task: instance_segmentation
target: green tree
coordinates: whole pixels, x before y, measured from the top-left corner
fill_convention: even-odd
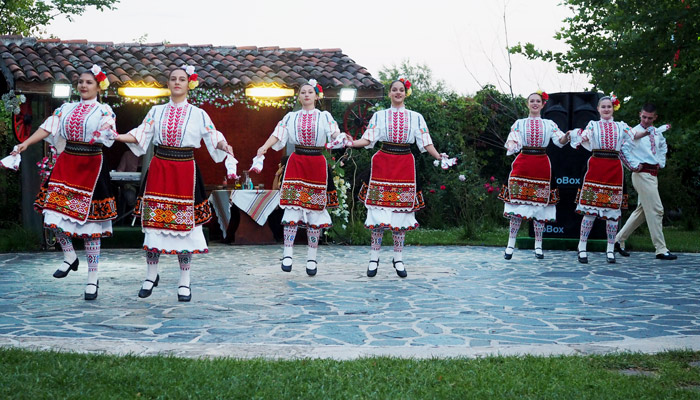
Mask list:
[[[567,51],[559,52],[537,49],[533,43],[515,45],[510,51],[523,54],[529,58],[555,62],[561,72],[569,73],[577,71],[591,76],[592,90],[614,93],[624,100],[621,117],[635,117],[641,105],[646,102],[653,102],[659,107],[665,120],[673,121],[676,127],[692,128],[700,121],[700,108],[696,107],[700,100],[700,42],[698,36],[700,29],[700,2],[696,0],[620,0],[612,1],[590,0],[565,0],[561,2],[573,11],[573,16],[564,20],[564,25],[554,37],[570,46]]]
[[[100,11],[107,9],[114,10],[119,0],[55,0],[51,1],[35,0],[0,0],[0,15],[2,15],[0,22],[0,35],[15,35],[30,36],[39,33],[41,29],[54,19],[60,15],[65,15],[67,19],[71,21],[74,16],[82,15],[87,7],[94,7]]]

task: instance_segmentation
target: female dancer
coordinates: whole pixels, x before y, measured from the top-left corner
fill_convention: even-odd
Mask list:
[[[110,190],[108,169],[104,167],[103,146],[111,147],[115,133],[115,115],[110,107],[97,101],[98,93],[109,86],[109,81],[98,65],[94,65],[80,75],[77,87],[81,101],[63,104],[25,141],[18,145],[14,154],[19,154],[31,145],[44,140],[57,148],[59,155],[50,176],[40,190],[34,204],[36,210],[43,213],[45,227],[52,229],[63,251],[64,261],[52,276],[63,279],[71,270],[77,271],[79,262],[70,238],[79,237],[84,239],[88,265],[88,278],[84,296],[85,300],[95,300],[98,294],[98,269],[101,239],[112,235],[112,220],[117,216],[115,199]]]
[[[321,229],[332,226],[331,218],[326,208],[338,207],[337,194],[322,151],[326,142],[332,142],[341,134],[337,124],[329,112],[315,109],[315,103],[322,94],[322,87],[313,79],[302,85],[299,91],[298,99],[302,106],[300,111],[290,112],[282,119],[266,142],[257,151],[258,156],[265,154],[269,148],[280,150],[290,143],[295,145],[295,150],[288,159],[282,180],[280,205],[284,210],[282,221],[284,228],[284,248],[281,269],[286,272],[292,271],[294,239],[299,226],[305,226],[307,230],[308,244],[306,271],[309,276],[314,276],[317,272],[316,255]]]
[[[570,135],[562,133],[553,121],[540,118],[541,112],[548,98],[547,93],[539,92],[528,96],[529,117],[514,122],[505,144],[507,155],[518,154],[513,162],[507,185],[498,197],[505,202],[504,216],[510,220],[510,233],[504,257],[507,261],[512,258],[518,230],[523,219],[532,219],[535,233],[535,256],[539,259],[544,258],[542,247],[542,238],[545,222],[556,220],[556,204],[558,200],[557,189],[551,189],[551,164],[545,151],[551,139],[560,148],[570,141]]]
[[[625,197],[623,193],[623,169],[621,161],[625,161],[620,152],[622,146],[629,141],[633,140],[634,136],[629,126],[623,122],[617,122],[613,120],[613,111],[619,108],[619,101],[615,97],[603,96],[598,103],[598,110],[601,120],[589,122],[585,129],[578,129],[572,134],[571,141],[572,147],[577,148],[581,145],[588,150],[594,152],[588,161],[588,166],[582,186],[577,197],[577,212],[584,215],[581,224],[578,248],[578,262],[587,263],[588,259],[586,250],[588,237],[596,217],[606,221],[607,242],[606,257],[608,263],[615,263],[614,246],[618,225],[621,215],[621,209],[626,206]]]
[[[384,229],[392,229],[394,243],[394,257],[392,262],[398,276],[404,278],[408,275],[402,260],[402,253],[406,231],[416,229],[419,225],[415,218],[415,212],[424,206],[422,194],[416,188],[415,160],[410,150],[410,144],[415,143],[421,152],[427,152],[437,160],[447,158],[447,154],[440,154],[433,145],[426,123],[421,114],[405,109],[404,99],[411,94],[410,81],[401,79],[392,82],[389,88],[389,96],[391,100],[391,108],[376,112],[372,117],[366,130],[360,139],[353,141],[352,147],[361,147],[372,148],[378,140],[382,142],[382,148],[372,157],[370,182],[364,183],[360,193],[360,198],[367,207],[366,227],[371,230],[371,250],[367,273],[368,278],[376,275],[379,263],[379,255]]]
[[[209,252],[201,226],[211,218],[210,206],[206,197],[202,177],[194,161],[194,148],[199,148],[203,140],[213,160],[217,162],[223,161],[227,154],[233,154],[222,133],[217,131],[205,111],[187,103],[187,92],[197,86],[197,76],[192,65],[170,71],[168,82],[171,95],[169,104],[153,106],[141,125],[126,134],[118,136],[116,140],[127,144],[137,156],[144,155],[151,141],[155,144],[155,154],[150,164],[142,195],[137,202],[135,214],[141,216],[142,228],[145,234],[144,247],[146,251],[147,275],[138,296],[142,298],[148,297],[159,281],[158,264],[160,254],[177,254],[181,272],[178,287],[178,301],[191,301],[190,270],[192,254]]]

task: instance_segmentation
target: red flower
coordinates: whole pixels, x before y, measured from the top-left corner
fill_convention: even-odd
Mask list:
[[[435,193],[435,190],[434,189],[430,189],[429,192],[431,193]]]
[[[103,72],[99,72],[96,77],[96,79],[99,83],[100,82],[104,80],[108,78],[106,76]]]
[[[485,189],[487,189],[491,187],[491,185],[489,183],[485,183],[484,186]]]
[[[195,73],[189,76],[189,81],[196,81],[198,78],[198,74]]]
[[[548,101],[549,97],[549,96],[546,92],[542,92],[541,96],[544,102]]]
[[[441,190],[445,190],[446,188],[446,186],[445,185],[441,185],[440,188]]]
[[[494,176],[491,176],[490,179],[491,182],[494,182],[495,178]]]
[[[487,190],[488,193],[492,193],[494,191],[494,187],[489,187]]]

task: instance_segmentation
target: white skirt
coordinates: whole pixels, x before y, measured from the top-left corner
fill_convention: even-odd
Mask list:
[[[292,208],[282,207],[284,208],[284,212],[281,224],[284,225],[297,225],[310,227],[316,229],[326,228],[332,226],[332,221],[330,215],[326,209],[320,211],[314,210],[309,210],[296,207]]]
[[[519,216],[525,219],[532,219],[543,222],[554,222],[556,219],[556,206],[554,205],[539,206],[523,204],[504,203],[504,216],[507,218],[511,216]]]
[[[112,228],[112,220],[100,221],[88,221],[81,223],[74,220],[68,219],[63,215],[54,211],[45,209],[42,212],[44,216],[44,226],[61,230],[69,236],[75,237],[92,238],[98,238],[104,236],[111,236],[113,231]]]
[[[411,230],[416,229],[419,225],[415,217],[415,212],[398,212],[387,208],[367,207],[367,217],[365,222],[365,226],[370,229],[387,228],[393,230]]]
[[[143,248],[148,251],[153,251],[166,254],[187,253],[207,253],[208,249],[201,225],[196,227],[186,235],[178,235],[166,233],[162,231],[155,231],[151,229],[142,229],[145,235]]]
[[[601,208],[589,206],[584,206],[580,204],[577,204],[576,211],[581,214],[586,215],[593,215],[599,218],[603,219],[616,221],[621,218],[621,210],[619,209]]]

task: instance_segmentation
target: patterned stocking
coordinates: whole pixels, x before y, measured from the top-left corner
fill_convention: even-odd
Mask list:
[[[293,248],[296,235],[298,227],[297,225],[284,225],[284,246],[283,257],[293,257]],[[292,260],[288,258],[283,258],[282,263],[283,265],[288,266],[292,265]]]
[[[180,278],[178,286],[183,286],[190,287],[190,267],[192,259],[192,254],[188,253],[178,253],[178,260],[180,267]],[[186,296],[190,294],[190,290],[186,288],[178,287],[178,294]]]
[[[614,248],[615,238],[617,234],[618,226],[618,221],[608,220],[606,222],[607,244],[606,252],[614,252]]]
[[[58,267],[58,269],[65,272],[70,266],[77,258],[77,255],[74,249],[71,238],[63,232],[56,230],[55,233],[57,240],[63,251],[64,262]]]
[[[514,249],[516,242],[517,235],[520,228],[522,222],[522,218],[515,216],[510,216],[510,226],[509,237],[507,246],[506,251],[505,249],[506,254],[513,254]]]
[[[535,252],[538,254],[542,254],[542,249],[543,233],[545,225],[542,221],[533,220],[533,224],[535,236]]]
[[[317,264],[313,262],[308,262],[312,260],[316,261],[317,251],[321,230],[309,227],[307,229],[308,247],[307,262],[307,268],[312,270],[315,269]]]
[[[378,260],[379,252],[381,248],[383,236],[384,229],[381,228],[377,229],[373,229],[371,232],[371,243],[370,260]],[[370,263],[370,269],[377,269],[377,263]]]
[[[97,284],[98,278],[98,268],[100,253],[101,241],[99,237],[94,239],[85,239],[84,241],[88,265],[88,283]],[[97,287],[93,285],[87,285],[85,292],[91,294],[96,292]]]
[[[580,233],[580,239],[578,247],[579,252],[585,252],[587,247],[587,240],[589,235],[591,231],[596,217],[592,215],[585,215],[582,220],[581,224]],[[581,257],[586,257],[586,254],[582,254]]]
[[[404,270],[404,264],[402,260],[402,252],[404,245],[406,230],[400,230],[398,231],[392,231],[392,235],[394,244],[394,261],[398,263],[396,263],[396,268],[399,272]]]
[[[146,279],[155,282],[156,278],[158,274],[158,265],[159,261],[160,253],[155,251],[147,251],[146,254],[147,270],[147,274]],[[151,282],[145,281],[144,282],[142,287],[147,290],[152,289],[153,285]]]

